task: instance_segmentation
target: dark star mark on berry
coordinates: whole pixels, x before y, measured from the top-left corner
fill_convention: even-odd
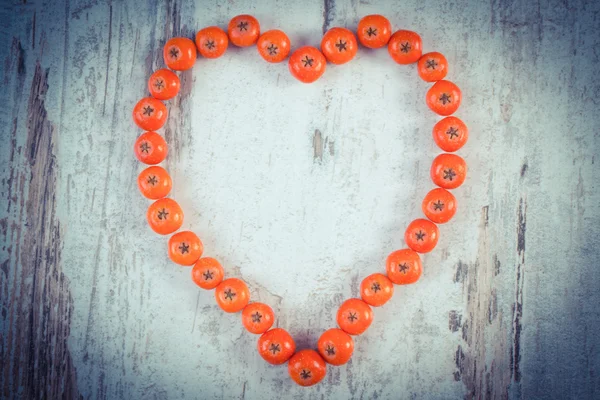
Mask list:
[[[267,49],[269,53],[269,55],[276,55],[278,52],[278,47],[274,45],[276,44],[271,43],[271,45],[267,47]]]
[[[449,135],[449,139],[453,139],[454,136],[458,137],[459,136],[458,131],[458,129],[454,127],[450,127],[446,132],[447,135]]]
[[[153,175],[149,177],[148,178],[147,183],[153,185],[151,186],[155,186],[158,183],[156,178],[157,177]]]
[[[273,353],[274,354],[281,351],[280,346],[279,344],[272,343],[270,346],[269,351]]]
[[[436,68],[438,64],[435,59],[430,59],[426,61],[426,68],[436,69]]]
[[[426,235],[426,233],[419,230],[419,232],[415,233],[416,239],[418,241],[424,241],[424,239]]]
[[[181,245],[179,247],[181,254],[189,253],[189,245],[185,243],[181,243]]]
[[[304,67],[308,67],[308,66],[312,67],[313,65],[314,59],[308,57],[308,55],[306,55],[304,59],[300,60],[304,63]]]
[[[210,271],[205,271],[203,274],[205,280],[212,280],[214,276],[214,272]]]
[[[329,345],[326,346],[328,347],[324,350],[327,352],[327,355],[335,355],[335,348],[333,346]]]
[[[148,154],[151,147],[147,142],[143,142],[140,146],[141,153],[142,152]]]
[[[377,29],[373,29],[373,27],[369,27],[369,28],[366,32],[369,37],[373,36],[377,36]]]
[[[213,50],[216,46],[214,40],[207,40],[207,43],[206,41],[205,45],[209,50]]]
[[[301,373],[300,372],[300,377],[305,380],[311,378],[311,372],[304,369],[303,369]]]
[[[439,200],[435,203],[433,203],[434,211],[438,210],[442,211],[444,207],[444,203],[441,202],[441,200]]]
[[[342,42],[341,38],[340,41],[334,45],[338,48],[339,53],[340,52],[343,51],[347,51],[346,44],[347,46],[347,42]]]
[[[162,90],[164,87],[164,81],[161,79],[157,79],[159,80],[156,80],[154,85],[157,90]]]
[[[234,297],[237,295],[229,288],[224,292],[225,296],[225,299],[233,300],[233,296]]]
[[[399,272],[401,272],[405,274],[407,274],[408,269],[409,271],[409,266],[405,263],[401,264],[399,264],[398,269],[399,267]]]
[[[444,93],[440,96],[439,101],[444,105],[451,103],[451,97],[446,93]]]
[[[380,290],[381,290],[380,284],[378,282],[374,282],[371,287],[371,290],[376,293],[377,292]]]
[[[401,47],[400,51],[404,53],[408,53],[411,49],[411,46],[409,42],[404,42],[406,43],[401,43]]]
[[[348,315],[348,321],[349,319],[352,323],[353,322],[358,319],[358,318],[356,314],[358,313],[354,313],[350,312]]]
[[[255,323],[260,323],[261,321],[262,315],[257,311],[256,313],[252,314],[252,322]]]
[[[144,107],[143,111],[143,115],[151,116],[154,111],[154,110],[151,106],[147,105],[149,106]]]
[[[158,218],[161,220],[166,220],[169,213],[167,212],[165,208],[162,209],[162,210],[158,212]]]
[[[241,21],[237,26],[240,31],[248,31],[248,24],[250,24],[246,21]]]
[[[169,53],[171,57],[176,59],[179,58],[179,49],[175,47],[172,47],[169,52]]]
[[[443,171],[444,175],[443,179],[452,181],[456,174],[453,170],[454,169],[448,169]]]

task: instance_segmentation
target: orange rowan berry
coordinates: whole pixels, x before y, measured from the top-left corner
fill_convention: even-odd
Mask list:
[[[394,289],[392,281],[384,275],[379,273],[375,273],[366,277],[361,283],[360,288],[361,297],[363,301],[371,306],[381,306],[387,302],[393,295]]]
[[[446,189],[453,189],[459,187],[463,183],[466,178],[467,168],[466,162],[459,156],[455,154],[444,153],[437,156],[433,161],[430,173],[433,181],[436,185]]]
[[[325,361],[336,366],[342,365],[349,361],[353,353],[354,347],[354,342],[351,336],[342,330],[337,328],[333,328],[324,332],[319,338],[317,346],[319,352]]]
[[[172,181],[167,171],[163,168],[159,166],[152,166],[143,170],[139,175],[137,180],[139,189],[144,197],[155,200],[162,198],[168,195],[172,187]]]
[[[277,365],[283,364],[290,359],[294,353],[296,348],[295,342],[289,333],[283,329],[279,328],[274,328],[261,335],[257,343],[258,351],[261,357],[270,364]]]
[[[238,15],[230,20],[228,27],[228,32],[229,38],[233,44],[239,47],[247,47],[253,45],[257,40],[260,34],[260,25],[257,19],[250,15]]]
[[[147,219],[150,226],[156,233],[163,235],[171,234],[180,228],[183,223],[183,211],[177,202],[170,198],[161,198],[150,205],[147,212]]]
[[[211,59],[221,57],[227,49],[229,41],[228,37],[224,30],[216,26],[209,26],[198,31],[195,37],[195,43],[198,51],[203,57]]]
[[[216,301],[220,308],[229,313],[234,313],[242,310],[248,304],[250,296],[247,285],[241,280],[236,278],[230,278],[222,281],[215,289],[215,295]]]
[[[459,107],[461,103],[461,92],[457,85],[452,82],[445,80],[439,80],[429,89],[426,95],[426,103],[430,109],[440,115],[445,116],[453,114]]]
[[[468,139],[468,128],[459,118],[452,116],[448,116],[436,123],[433,129],[433,137],[435,142],[443,151],[452,152],[459,150],[464,145]]]
[[[250,332],[256,334],[261,334],[269,330],[274,322],[274,314],[272,308],[266,304],[257,302],[255,302],[247,305],[242,312],[242,322],[245,328]]]
[[[439,228],[432,222],[425,219],[416,219],[410,223],[405,232],[405,241],[410,248],[415,251],[421,253],[426,253],[431,251],[437,244],[439,236]]]
[[[422,209],[427,218],[436,224],[448,222],[456,213],[456,200],[453,194],[442,188],[435,188],[426,195],[422,203]]]
[[[362,45],[369,48],[380,48],[388,44],[389,39],[390,40],[392,28],[389,20],[381,15],[369,15],[364,17],[359,21],[357,31],[357,36]]]
[[[373,313],[369,305],[360,299],[353,298],[345,301],[338,310],[337,315],[337,322],[340,328],[350,335],[358,335],[363,333],[371,325],[373,318]]]
[[[418,62],[417,68],[419,76],[426,82],[435,82],[444,79],[448,71],[448,62],[444,55],[438,52],[430,52],[421,56]]]
[[[149,131],[154,131],[162,128],[166,121],[168,114],[166,106],[160,101],[152,97],[147,97],[140,100],[135,106],[133,110],[133,119],[139,128]]]
[[[291,47],[290,40],[284,32],[280,30],[269,30],[260,36],[257,42],[257,49],[262,58],[271,63],[279,63],[286,59],[290,51]]]
[[[311,386],[316,384],[323,380],[326,375],[326,363],[316,350],[309,349],[305,349],[299,351],[291,357],[288,363],[288,372],[290,376],[295,382],[301,386]]]
[[[162,100],[168,100],[174,98],[178,93],[180,89],[180,79],[175,73],[167,69],[159,69],[150,76],[148,83],[148,88],[150,93],[155,99]]]
[[[182,37],[178,37],[168,40],[166,43],[163,50],[163,55],[165,63],[170,69],[181,71],[190,69],[193,67],[197,57],[197,51],[195,43],[191,39]]]
[[[168,149],[166,142],[162,136],[155,132],[150,131],[144,133],[137,138],[134,147],[134,152],[139,161],[151,165],[160,163],[167,157]]]
[[[420,36],[416,32],[405,30],[399,30],[392,35],[388,44],[388,51],[393,60],[400,64],[411,64],[418,61],[422,54],[422,41]]]
[[[328,30],[325,34],[321,42],[321,50],[328,61],[334,64],[343,64],[348,62],[354,58],[357,52],[358,46],[356,38],[352,32],[345,28],[336,27]]]
[[[221,265],[216,259],[209,257],[204,257],[197,260],[192,269],[192,280],[200,287],[207,290],[216,288],[222,281],[225,274]]]
[[[289,59],[289,69],[292,75],[303,83],[312,83],[322,76],[326,68],[326,57],[317,49],[310,46],[304,46],[293,52]]]
[[[422,264],[418,253],[411,249],[403,249],[392,252],[387,258],[386,263],[386,270],[388,278],[395,284],[402,285],[415,283],[420,277],[422,273]]]
[[[175,234],[169,239],[168,248],[168,253],[171,260],[180,265],[186,266],[190,266],[196,263],[196,262],[201,256],[203,252],[203,244],[196,234],[190,231],[183,231]]]

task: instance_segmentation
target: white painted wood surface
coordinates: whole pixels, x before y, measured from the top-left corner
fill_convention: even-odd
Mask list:
[[[1,395],[8,398],[250,398],[592,398],[600,396],[599,234],[598,127],[600,5],[590,2],[405,2],[185,1],[98,1],[3,4],[0,50],[2,79],[0,203]],[[286,368],[267,365],[256,352],[256,337],[244,331],[238,315],[224,315],[214,303],[212,292],[201,291],[189,280],[189,271],[168,261],[165,237],[157,237],[145,224],[146,200],[137,192],[136,177],[143,167],[133,158],[132,143],[140,132],[130,119],[132,105],[146,93],[146,79],[162,65],[161,46],[170,36],[190,36],[207,25],[225,26],[232,16],[249,12],[259,18],[262,30],[281,28],[289,34],[293,46],[318,45],[325,29],[338,25],[354,29],[361,16],[372,13],[386,14],[395,28],[413,29],[422,35],[425,51],[442,51],[450,62],[449,78],[461,86],[465,100],[457,113],[470,127],[470,142],[460,152],[471,168],[465,186],[455,191],[460,209],[452,222],[442,227],[437,249],[424,257],[424,273],[417,285],[397,287],[393,300],[375,312],[375,321],[366,334],[356,339],[355,357],[345,367],[329,368],[326,381],[312,388],[297,388],[288,378]],[[344,298],[356,295],[362,277],[382,270],[388,253],[403,246],[403,228],[420,214],[420,201],[430,188],[429,165],[438,151],[430,135],[437,119],[425,106],[426,84],[419,79],[414,66],[397,66],[384,50],[361,50],[352,64],[329,66],[323,78],[311,85],[300,84],[289,75],[287,64],[267,65],[253,49],[230,48],[220,60],[199,60],[193,70],[182,74],[182,94],[169,104],[170,116],[164,133],[171,148],[165,165],[174,179],[173,197],[185,208],[184,228],[196,231],[205,243],[205,254],[221,259],[228,276],[240,276],[250,284],[253,299],[268,302],[277,314],[277,325],[291,331],[299,348],[314,347],[320,332],[335,325],[335,311]]]

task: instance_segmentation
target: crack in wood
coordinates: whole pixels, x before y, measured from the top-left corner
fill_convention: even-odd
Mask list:
[[[527,205],[524,199],[520,198],[517,217],[518,218],[517,227],[517,264],[515,280],[515,300],[512,309],[512,345],[510,355],[510,361],[511,375],[515,382],[520,382],[521,378],[520,364],[521,358],[521,338],[522,324],[521,320],[523,315],[523,292],[524,274],[525,252],[526,217]]]
[[[505,330],[498,308],[495,278],[498,274],[499,262],[496,254],[490,254],[489,207],[485,206],[481,209],[478,257],[474,263],[465,263],[461,261],[457,262],[454,282],[462,284],[466,302],[464,322],[459,311],[451,311],[449,315],[449,331],[456,332],[461,329],[463,343],[459,344],[455,356],[456,371],[454,373],[454,379],[463,382],[467,390],[466,399],[491,398],[507,398],[511,379],[508,367],[510,360],[510,345],[506,343],[506,337],[502,334]],[[490,349],[489,343],[494,343]]]
[[[314,133],[312,142],[313,150],[313,157],[314,161],[323,162],[323,157],[325,153],[325,149],[328,148],[330,157],[335,155],[335,142],[328,139],[328,137],[323,138],[323,136],[320,130],[316,129]]]
[[[322,28],[323,34],[328,31],[330,26],[333,19],[333,9],[335,4],[335,0],[324,0],[323,21],[324,19]]]

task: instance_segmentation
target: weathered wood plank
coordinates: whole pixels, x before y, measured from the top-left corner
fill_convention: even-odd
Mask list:
[[[2,143],[9,143],[10,154],[3,166],[2,195],[2,270],[0,276],[0,290],[2,301],[1,358],[0,392],[4,398],[77,398],[78,389],[72,360],[67,344],[70,331],[70,320],[73,307],[68,280],[61,269],[61,229],[56,210],[57,173],[56,149],[57,131],[48,118],[45,102],[48,87],[48,69],[42,67],[38,57],[26,57],[24,47],[19,38],[15,37],[6,60],[4,73],[7,102],[13,105],[11,120],[2,115],[3,125],[11,129],[3,130]],[[34,47],[33,39],[26,47]],[[32,36],[36,32],[32,26]]]
[[[599,62],[600,5],[587,1],[537,3],[528,1],[376,3],[332,0],[317,2],[68,1],[9,5],[1,9],[1,62],[1,121],[0,172],[0,356],[0,392],[5,397],[38,398],[377,398],[596,398],[599,392],[600,304],[600,190],[597,185]],[[326,383],[308,390],[290,386],[285,369],[267,366],[255,352],[255,337],[245,333],[237,317],[220,314],[210,293],[200,291],[189,282],[188,270],[175,267],[166,258],[165,239],[153,236],[142,218],[148,203],[135,192],[135,180],[141,168],[131,155],[131,144],[139,132],[130,121],[131,106],[144,94],[147,75],[162,66],[161,45],[172,35],[192,36],[200,26],[225,25],[232,16],[246,11],[257,15],[264,29],[285,28],[295,46],[319,43],[323,32],[336,25],[354,27],[362,15],[380,11],[397,27],[420,31],[426,51],[442,50],[451,62],[450,78],[460,84],[465,96],[459,115],[471,128],[471,140],[461,153],[470,165],[468,184],[456,192],[460,210],[452,223],[442,227],[438,249],[424,257],[425,271],[419,284],[398,289],[389,306],[376,310],[376,321],[366,335],[356,339],[356,355],[347,366],[329,369]],[[356,295],[361,278],[381,269],[387,253],[403,246],[403,227],[420,213],[420,199],[431,187],[426,169],[437,151],[429,135],[435,120],[422,101],[427,85],[418,80],[413,67],[397,67],[383,51],[361,51],[355,62],[341,67],[329,66],[324,79],[308,86],[295,83],[284,65],[265,65],[253,49],[232,48],[219,60],[199,60],[193,71],[182,73],[182,94],[168,105],[171,116],[163,132],[171,147],[166,166],[175,181],[174,195],[187,213],[184,227],[200,233],[208,255],[219,257],[229,275],[242,277],[250,284],[253,298],[270,303],[278,316],[277,325],[290,330],[300,348],[313,346],[321,331],[333,325],[335,311],[344,298]]]

